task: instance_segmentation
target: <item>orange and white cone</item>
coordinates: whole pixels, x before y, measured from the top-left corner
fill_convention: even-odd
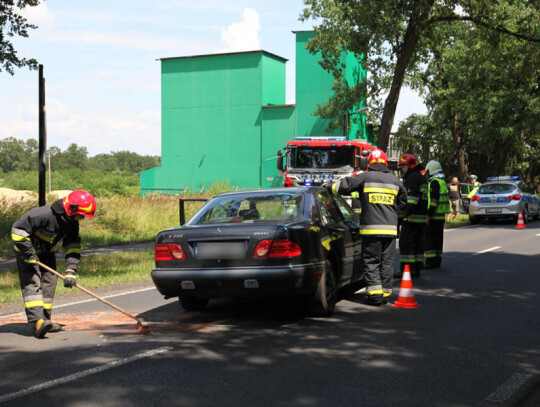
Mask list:
[[[397,301],[393,305],[394,307],[409,308],[417,308],[421,306],[416,302],[414,296],[413,287],[409,265],[405,265],[399,293]]]
[[[516,228],[526,228],[526,225],[525,225],[523,216],[522,211],[519,212],[518,221],[516,225]]]

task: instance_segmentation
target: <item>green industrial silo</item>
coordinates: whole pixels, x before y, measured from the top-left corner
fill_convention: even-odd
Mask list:
[[[141,194],[156,192],[179,193],[186,190],[198,192],[203,186],[207,188],[215,182],[228,181],[229,185],[241,188],[266,188],[281,185],[281,180],[277,179],[276,152],[297,136],[329,136],[325,131],[328,121],[312,116],[318,102],[322,103],[332,95],[332,76],[323,70],[318,63],[319,57],[308,54],[305,45],[314,32],[296,32],[296,105],[286,105],[285,67],[286,59],[264,51],[241,52],[161,59],[162,165],[140,173]],[[352,55],[344,55],[347,79],[352,83],[365,79],[365,73]],[[366,138],[364,120],[347,131],[351,138]],[[344,135],[340,129],[332,135]]]
[[[187,187],[196,191],[215,182],[228,180],[229,185],[236,185],[242,188],[253,188],[264,187],[268,182],[262,173],[263,160],[275,155],[277,150],[294,134],[294,117],[287,113],[290,107],[278,108],[272,113],[265,113],[261,106],[283,106],[285,102],[285,59],[264,51],[244,52],[161,59],[162,117],[162,166],[141,173],[141,192],[179,192]],[[271,120],[277,117],[282,119],[279,126],[268,125],[280,133],[265,135],[263,123],[265,115]]]

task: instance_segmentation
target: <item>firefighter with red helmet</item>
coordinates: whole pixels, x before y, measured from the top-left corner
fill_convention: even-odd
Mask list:
[[[35,338],[42,338],[49,332],[55,332],[61,330],[61,325],[51,322],[52,305],[56,287],[57,277],[52,273],[40,267],[36,262],[39,261],[53,269],[56,269],[56,258],[53,250],[56,244],[61,241],[65,254],[65,275],[64,286],[71,288],[77,285],[77,268],[81,253],[81,240],[79,232],[79,221],[85,217],[93,218],[96,208],[96,201],[91,194],[83,190],[77,190],[72,192],[64,198],[57,200],[51,205],[34,208],[25,213],[20,219],[13,224],[11,234],[16,254],[17,264],[25,310],[28,322],[33,324]]]
[[[426,179],[422,173],[423,167],[418,163],[418,159],[413,154],[405,153],[399,159],[398,166],[401,170],[403,177],[404,186],[407,192],[407,210],[402,219],[399,238],[400,260],[400,272],[395,274],[394,277],[401,277],[406,265],[409,265],[412,277],[419,277],[422,269],[424,258],[424,244],[423,242],[428,209],[428,184]]]
[[[378,306],[385,304],[392,291],[393,268],[398,230],[398,214],[406,209],[406,194],[402,182],[392,174],[388,167],[387,155],[380,149],[371,150],[368,160],[368,171],[352,176],[341,179],[329,187],[334,194],[349,195],[354,192],[358,193],[362,209],[360,216],[360,233],[362,237],[362,258],[366,283],[366,304]]]

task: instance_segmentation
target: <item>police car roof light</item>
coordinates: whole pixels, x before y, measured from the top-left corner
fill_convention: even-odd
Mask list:
[[[516,175],[512,176],[498,176],[487,177],[487,180],[490,181],[505,181],[514,180],[520,180],[520,176]]]

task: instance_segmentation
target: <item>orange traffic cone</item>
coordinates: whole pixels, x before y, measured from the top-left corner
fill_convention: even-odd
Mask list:
[[[399,293],[397,301],[393,305],[394,307],[409,308],[417,308],[420,306],[416,301],[414,297],[412,281],[411,276],[410,269],[409,265],[405,265]]]
[[[523,219],[522,211],[519,212],[518,221],[516,227],[517,228],[526,228],[526,226],[524,222],[524,217]]]

